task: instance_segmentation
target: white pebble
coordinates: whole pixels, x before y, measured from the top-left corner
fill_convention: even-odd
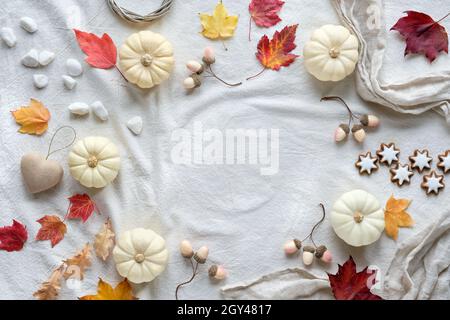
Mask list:
[[[67,89],[71,90],[77,85],[77,81],[73,78],[72,77],[67,75],[63,75],[62,77],[64,85]]]
[[[24,56],[23,56],[21,61],[24,66],[32,68],[35,68],[39,66],[39,55],[37,50],[36,49],[32,49]]]
[[[128,121],[127,124],[128,129],[134,133],[135,135],[139,135],[142,131],[143,127],[143,122],[141,117],[139,116],[135,116]]]
[[[35,20],[29,17],[22,17],[20,20],[20,26],[25,30],[30,33],[33,33],[37,31],[38,29],[37,22],[36,24]]]
[[[100,120],[104,121],[108,120],[109,116],[109,114],[107,110],[101,101],[96,101],[91,104],[91,107],[94,113]]]
[[[80,115],[80,116],[88,114],[90,110],[89,106],[85,103],[80,102],[77,102],[70,104],[68,108],[71,113],[76,115]]]
[[[41,52],[40,51],[38,61],[39,59],[39,64],[42,66],[46,66],[51,63],[54,59],[55,58],[55,54],[52,52],[45,50]]]
[[[11,48],[15,46],[17,42],[17,39],[12,29],[7,27],[3,27],[0,31],[0,38],[4,41],[7,46]]]
[[[69,58],[71,59],[67,59],[66,63],[66,67],[68,72],[70,76],[72,76],[76,77],[81,75],[83,71],[83,69],[79,61],[75,59]]]
[[[34,75],[33,76],[33,81],[36,88],[40,89],[44,88],[48,85],[49,81],[48,77],[46,75],[40,74],[36,74]]]

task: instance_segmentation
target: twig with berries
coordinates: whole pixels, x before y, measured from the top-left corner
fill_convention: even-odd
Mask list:
[[[204,49],[204,54],[202,60],[203,63],[193,60],[187,62],[186,66],[188,70],[192,72],[190,76],[184,80],[184,87],[189,90],[192,90],[202,85],[202,74],[206,74],[203,78],[210,77],[214,78],[226,85],[232,87],[241,86],[242,82],[235,83],[231,83],[222,79],[213,71],[212,66],[215,62],[215,58],[214,51],[210,46]]]
[[[200,247],[195,253],[191,244],[188,240],[183,240],[180,245],[180,250],[181,254],[184,258],[189,259],[192,270],[192,275],[188,280],[181,283],[177,285],[175,292],[175,297],[178,301],[178,293],[180,288],[190,283],[194,280],[198,273],[199,265],[204,265],[207,261],[209,251],[208,247],[204,246]],[[225,279],[227,275],[227,273],[224,267],[220,265],[213,264],[209,267],[208,272],[209,277],[219,281]]]
[[[284,246],[284,250],[286,255],[292,255],[298,252],[302,247],[303,242],[310,238],[312,245],[303,246],[303,250],[302,259],[303,263],[307,266],[311,265],[313,263],[314,257],[326,263],[330,263],[332,260],[332,255],[325,245],[321,245],[317,246],[313,238],[313,235],[316,230],[325,219],[326,213],[324,205],[320,204],[323,214],[321,218],[313,227],[310,233],[303,240],[295,239],[286,242]]]
[[[366,139],[366,134],[365,127],[377,127],[380,122],[378,117],[371,115],[365,114],[361,115],[354,113],[343,99],[337,96],[328,96],[322,98],[321,101],[326,101],[333,100],[341,102],[346,108],[349,114],[349,119],[348,124],[340,124],[338,128],[335,131],[334,138],[335,142],[340,142],[347,138],[350,132],[350,128],[351,126],[351,131],[354,138],[357,142],[361,143]],[[353,124],[357,121],[359,121],[359,124]]]

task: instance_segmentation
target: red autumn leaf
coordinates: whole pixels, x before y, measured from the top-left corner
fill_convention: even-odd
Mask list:
[[[69,211],[67,218],[70,219],[81,219],[84,223],[88,220],[94,211],[98,211],[94,201],[86,194],[76,194],[68,198],[70,202]]]
[[[116,63],[117,59],[117,49],[109,35],[105,33],[101,38],[100,38],[94,34],[80,31],[81,30],[74,29],[75,34],[79,45],[82,51],[87,55],[86,62],[93,67],[103,69],[108,69],[114,67]]]
[[[25,226],[14,219],[12,226],[6,226],[0,228],[0,250],[4,250],[8,252],[16,251],[20,251],[23,247],[28,238],[28,234]]]
[[[63,221],[62,222],[58,216],[49,216],[47,215],[36,221],[42,225],[36,237],[36,240],[42,240],[40,241],[50,240],[53,247],[59,243],[63,239],[66,232],[67,228]]]
[[[431,63],[434,61],[439,53],[443,51],[448,53],[448,36],[445,28],[438,23],[445,19],[448,15],[442,19],[436,22],[428,15],[420,12],[412,11],[406,11],[407,16],[400,19],[398,21],[391,29],[397,31],[405,38],[406,42],[405,56],[411,53],[420,53],[425,55]]]
[[[361,272],[356,272],[356,265],[351,255],[350,258],[345,262],[343,266],[338,265],[338,271],[336,275],[328,274],[329,279],[334,296],[338,300],[382,300],[382,298],[377,295],[372,294],[370,290],[374,283],[375,283],[376,271],[369,270],[367,266]]]
[[[258,44],[258,51],[256,54],[257,58],[265,68],[267,68],[278,71],[283,66],[285,67],[290,65],[299,56],[297,55],[289,53],[296,48],[295,40],[296,36],[297,25],[287,26],[280,32],[276,31],[272,39],[269,42],[269,38],[265,35],[261,38]]]
[[[262,27],[270,27],[276,25],[281,20],[278,14],[285,2],[278,0],[252,0],[249,6],[249,11],[253,20],[257,26]]]

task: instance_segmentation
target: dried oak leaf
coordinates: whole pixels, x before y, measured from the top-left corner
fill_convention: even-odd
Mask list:
[[[407,16],[399,19],[398,22],[390,29],[398,31],[405,39],[406,43],[405,56],[411,53],[420,53],[425,55],[431,63],[434,61],[439,53],[443,51],[448,53],[448,36],[445,28],[438,23],[446,17],[438,21],[434,21],[429,15],[420,12],[412,11],[406,11]]]
[[[61,281],[64,273],[65,265],[63,264],[54,270],[48,280],[42,283],[41,287],[35,292],[33,294],[34,297],[39,300],[51,300],[55,299],[58,295],[61,288]]]
[[[210,39],[222,39],[232,37],[237,26],[238,20],[238,16],[229,16],[226,7],[222,4],[221,0],[217,5],[212,15],[204,13],[200,13],[200,18],[202,26],[203,26],[202,35]]]
[[[51,216],[47,215],[36,221],[42,225],[36,236],[36,240],[44,241],[46,240],[50,240],[53,247],[59,243],[63,239],[66,232],[67,228],[64,222],[57,216]]]
[[[252,0],[249,5],[249,10],[251,17],[257,26],[262,27],[270,27],[275,25],[282,20],[278,15],[278,14],[285,2],[278,0]]]
[[[31,98],[29,106],[21,106],[18,110],[12,111],[12,114],[18,124],[21,125],[19,132],[29,134],[41,135],[47,130],[48,126],[48,122],[50,119],[50,113],[48,109],[39,101]]]
[[[69,219],[82,219],[83,223],[87,221],[95,210],[98,212],[95,202],[86,194],[76,194],[68,198],[70,203],[69,210],[67,217]]]
[[[334,295],[337,300],[382,300],[382,298],[377,295],[372,294],[370,290],[374,283],[375,283],[376,271],[369,271],[368,267],[365,267],[361,272],[356,272],[356,265],[352,257],[350,256],[349,260],[346,261],[343,266],[338,265],[338,271],[336,275],[334,275],[327,273],[329,278],[330,284]]]
[[[12,226],[0,227],[0,250],[4,250],[8,252],[18,251],[22,250],[24,245],[28,238],[28,234],[25,226],[19,222],[14,219]]]
[[[91,257],[90,253],[91,247],[88,242],[81,251],[80,251],[74,256],[64,261],[67,267],[64,273],[65,279],[71,278],[75,276],[82,280],[84,279],[84,273],[86,269],[91,266]]]
[[[409,227],[413,226],[414,222],[410,215],[406,211],[412,201],[405,199],[395,199],[392,195],[388,200],[386,204],[385,213],[385,226],[386,234],[390,237],[396,240],[398,236],[398,227]]]
[[[93,34],[74,29],[75,34],[79,45],[81,49],[87,56],[85,60],[87,63],[93,67],[103,69],[108,69],[114,67],[117,61],[117,50],[115,45],[113,41],[108,34],[105,33],[101,38]]]
[[[114,243],[115,235],[112,229],[112,224],[110,219],[108,218],[102,226],[100,231],[96,234],[94,244],[94,248],[97,256],[105,261],[109,257],[112,247],[113,249]]]
[[[265,68],[267,68],[278,71],[283,66],[285,67],[290,65],[299,56],[291,53],[296,47],[295,41],[298,24],[297,25],[287,26],[280,31],[282,32],[276,31],[273,37],[270,41],[266,34],[260,40],[257,47],[258,51],[256,54],[257,58]]]
[[[126,278],[121,282],[114,288],[109,284],[105,282],[100,278],[98,283],[97,294],[95,295],[88,295],[78,298],[81,300],[137,300],[137,298],[133,296],[132,288]]]

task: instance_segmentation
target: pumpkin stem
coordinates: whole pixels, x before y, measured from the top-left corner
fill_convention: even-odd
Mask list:
[[[189,259],[189,260],[191,264],[193,274],[192,275],[190,279],[177,285],[175,292],[175,296],[176,300],[180,300],[178,298],[178,292],[181,287],[192,282],[197,274],[197,271],[199,264],[200,263],[196,262],[195,267],[192,259],[193,258]]]
[[[354,219],[356,223],[361,223],[364,219],[364,215],[360,214],[362,213],[358,211],[354,213]]]

